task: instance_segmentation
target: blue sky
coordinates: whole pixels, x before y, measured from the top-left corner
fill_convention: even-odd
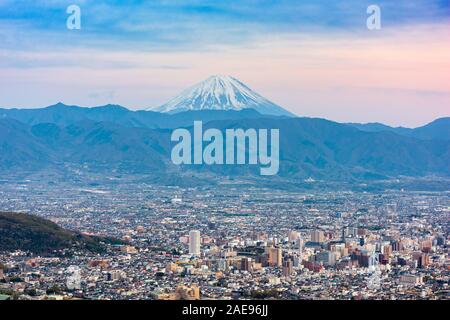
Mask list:
[[[449,101],[450,87],[442,83],[448,80],[439,70],[448,66],[445,56],[449,48],[450,0],[370,0],[322,1],[254,0],[228,1],[196,0],[188,1],[172,0],[158,1],[38,0],[34,1],[0,0],[0,106],[37,107],[59,101],[84,105],[96,105],[113,102],[135,109],[161,104],[187,86],[200,81],[212,74],[225,73],[237,77],[257,91],[297,114],[352,121],[383,121],[393,124],[414,125],[446,114],[445,106]],[[366,29],[367,7],[370,3],[380,5],[382,12],[382,31],[371,32]],[[82,15],[82,30],[66,29],[66,7],[72,4],[80,5]],[[411,105],[418,112],[400,119],[406,107]],[[379,112],[372,111],[382,104],[389,106]],[[335,101],[343,103],[342,109],[336,110]],[[397,113],[392,114],[392,106],[398,106]],[[367,110],[362,106],[368,95]],[[386,82],[380,76],[387,73]],[[430,111],[430,104],[436,107]]]
[[[14,0],[0,0],[0,23],[2,27],[2,46],[13,48],[29,48],[45,46],[65,46],[70,39],[70,45],[107,48],[114,49],[125,44],[141,50],[177,50],[195,49],[219,42],[224,43],[243,44],[264,34],[273,36],[301,32],[315,33],[332,32],[344,30],[348,32],[365,32],[366,9],[369,4],[378,4],[383,10],[383,25],[387,28],[403,25],[415,25],[424,23],[446,21],[450,18],[450,0],[385,0],[381,1],[365,0],[300,0],[249,0],[241,1],[193,0],[189,1],[171,0],[124,1],[72,0],[38,0],[34,1]],[[64,29],[67,16],[65,10],[69,4],[77,4],[81,7],[83,32],[77,37]],[[15,34],[14,40],[5,36],[5,32]]]

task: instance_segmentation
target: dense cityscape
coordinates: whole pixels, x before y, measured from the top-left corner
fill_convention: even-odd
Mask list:
[[[450,49],[450,0],[313,0],[256,0],[244,1],[178,0],[132,1],[128,0],[28,1],[0,0],[0,314],[4,320],[10,316],[49,316],[82,318],[94,314],[124,318],[203,319],[270,319],[298,317],[387,317],[409,320],[425,312],[427,318],[442,318],[450,303]]]
[[[374,193],[347,191],[324,192],[308,191],[281,191],[228,184],[206,188],[161,187],[145,183],[116,183],[75,187],[73,183],[45,183],[32,179],[19,182],[2,181],[0,188],[0,207],[5,211],[30,213],[50,220],[65,228],[93,235],[110,236],[123,240],[126,244],[110,245],[103,254],[77,250],[45,256],[20,251],[0,253],[0,296],[4,299],[160,299],[164,300],[233,299],[449,299],[450,263],[448,253],[448,234],[450,218],[450,192],[418,192],[395,190]]]

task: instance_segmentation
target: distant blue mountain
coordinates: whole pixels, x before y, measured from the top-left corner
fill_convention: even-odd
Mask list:
[[[366,124],[350,123],[347,124],[351,126],[363,131],[372,132],[380,132],[384,131],[389,132],[393,132],[402,135],[423,139],[431,140],[435,139],[440,140],[450,140],[450,117],[444,117],[446,118],[441,118],[434,121],[421,127],[415,128],[414,129],[402,127],[392,127],[379,123],[368,123]]]
[[[51,123],[63,126],[82,121],[87,120],[98,122],[110,122],[129,127],[164,128],[172,128],[192,125],[193,120],[211,121],[209,120],[240,119],[270,117],[269,115],[263,115],[252,109],[245,109],[238,111],[231,110],[227,111],[219,110],[206,110],[183,112],[174,114],[162,113],[150,111],[132,111],[121,106],[117,105],[108,105],[90,108],[75,106],[69,106],[62,103],[58,103],[44,108],[30,109],[0,109],[0,118],[11,118],[30,125],[42,123]]]
[[[450,140],[450,116],[445,118],[441,118],[434,121],[424,126],[417,128],[413,129],[409,136],[411,136],[423,139],[427,139]]]

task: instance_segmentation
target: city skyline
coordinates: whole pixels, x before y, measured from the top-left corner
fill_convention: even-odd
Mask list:
[[[9,181],[2,184],[0,206],[5,210],[30,211],[32,215],[54,221],[64,228],[76,229],[86,235],[108,236],[125,241],[118,245],[108,245],[102,253],[76,248],[69,249],[75,255],[62,255],[29,253],[27,249],[48,249],[49,243],[36,247],[24,243],[21,249],[0,251],[0,284],[0,294],[15,292],[19,299],[29,299],[200,300],[278,299],[287,300],[448,300],[448,237],[449,191],[429,192],[395,190],[379,192],[308,190],[292,192],[259,188],[239,189],[223,186],[219,190],[193,187],[183,188],[155,186],[141,182],[135,183],[109,184],[105,178],[98,189],[75,189],[72,182],[55,185],[42,183],[42,179],[34,178],[25,183]],[[13,229],[7,227],[0,249],[8,244]],[[0,213],[0,226],[15,216],[25,215]],[[25,231],[30,227],[22,224]],[[55,285],[60,289],[52,291]]]

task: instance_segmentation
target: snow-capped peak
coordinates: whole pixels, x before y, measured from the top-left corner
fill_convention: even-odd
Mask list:
[[[292,114],[261,96],[255,92],[238,80],[230,76],[217,75],[212,76],[196,85],[189,88],[165,104],[159,107],[148,109],[152,111],[174,113],[192,110],[240,110],[248,108],[252,108],[263,114],[292,116]]]

